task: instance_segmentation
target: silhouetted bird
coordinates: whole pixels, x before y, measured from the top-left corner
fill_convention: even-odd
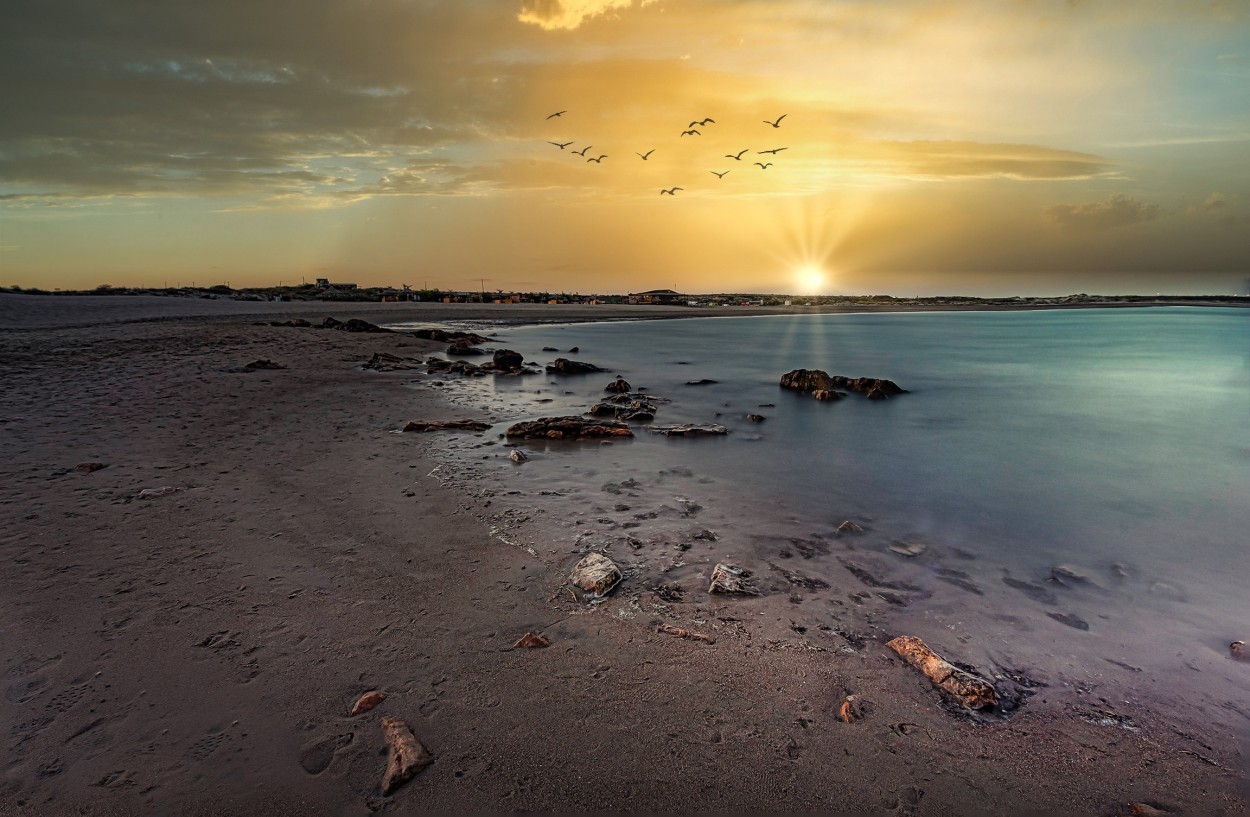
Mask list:
[[[573,144],[573,141],[562,143],[555,142],[550,140],[549,143],[558,147],[563,150],[569,145]]]
[[[711,173],[718,176],[718,178],[723,178],[723,176],[727,174],[727,173],[731,171],[718,172],[714,171],[708,171]]]
[[[774,155],[784,150],[789,149],[786,147],[782,147],[780,148],[758,151],[757,154],[772,154]]]
[[[681,136],[690,135],[701,135],[700,131],[694,129],[690,129],[682,132]]]
[[[734,159],[740,161],[743,154],[749,151],[749,148],[740,151],[736,154],[728,154],[724,157]]]
[[[669,189],[662,189],[660,192],[661,195],[675,195],[675,192],[678,191],[683,190],[683,188],[678,187],[674,187]]]
[[[574,155],[585,156],[586,152],[592,147],[592,145],[588,145],[581,150],[572,152]]]
[[[640,153],[636,153],[636,155],[640,156],[644,161],[647,160],[650,154],[654,152],[654,149],[650,149],[644,154]]]
[[[709,117],[702,120],[693,121],[687,126],[692,128],[696,126],[705,126],[710,123],[711,124],[715,124],[715,120]]]
[[[545,119],[549,120],[549,119],[561,116],[568,111],[562,110],[549,115]]]
[[[781,120],[785,118],[789,114],[783,114],[774,121],[764,120],[765,123],[770,125],[775,128],[779,128]]]
[[[770,162],[766,163],[755,162],[754,164],[761,167],[761,169],[767,169],[767,167],[772,166],[773,163]]]
[[[607,157],[606,153],[601,155],[597,157],[588,158],[586,162],[590,162],[601,163],[602,159]]]

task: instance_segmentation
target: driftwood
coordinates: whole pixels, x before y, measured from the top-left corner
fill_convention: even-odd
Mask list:
[[[925,675],[937,686],[959,700],[966,708],[973,709],[991,708],[997,705],[998,697],[995,688],[986,680],[956,667],[929,649],[921,639],[910,636],[899,636],[885,644]]]
[[[369,711],[385,700],[386,695],[378,690],[372,690],[365,693],[359,697],[349,712],[349,716],[354,716]]]
[[[382,794],[387,796],[433,762],[433,758],[423,745],[418,741],[407,724],[398,718],[387,716],[382,718],[381,724],[389,751],[388,765],[382,783]]]
[[[711,636],[671,625],[663,622],[657,629],[658,632],[672,635],[683,638],[702,641],[709,644],[715,644],[715,638]]]
[[[482,421],[466,420],[432,421],[409,421],[401,430],[405,432],[426,432],[440,430],[455,430],[484,431],[490,428],[491,424]]]

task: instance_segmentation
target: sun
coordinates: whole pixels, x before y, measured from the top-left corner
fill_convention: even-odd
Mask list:
[[[810,264],[795,269],[795,279],[799,289],[799,294],[813,295],[822,293],[827,283],[827,275],[823,268],[814,264]]]

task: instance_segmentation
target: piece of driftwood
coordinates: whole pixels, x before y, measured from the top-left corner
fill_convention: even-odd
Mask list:
[[[662,623],[657,629],[658,632],[672,635],[683,638],[702,641],[709,644],[715,644],[715,638],[711,636],[665,623]]]
[[[354,716],[369,711],[385,700],[386,695],[378,690],[371,690],[360,696],[354,704],[350,711],[349,716]]]
[[[890,641],[886,645],[929,678],[934,684],[960,701],[967,709],[990,709],[998,704],[998,697],[995,688],[986,680],[956,667],[931,650],[921,639],[910,636],[899,636]]]
[[[382,718],[381,724],[389,752],[387,768],[382,783],[382,794],[387,796],[433,762],[433,757],[417,739],[407,724],[399,718],[387,716]]]

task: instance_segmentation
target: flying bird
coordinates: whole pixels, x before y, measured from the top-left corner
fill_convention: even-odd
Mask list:
[[[573,154],[585,157],[586,152],[592,147],[592,145],[588,145],[580,151],[574,151]]]
[[[700,131],[693,129],[689,129],[682,132],[681,136],[690,135],[701,135]]]
[[[786,147],[782,147],[780,148],[758,151],[757,154],[772,154],[774,155],[784,150],[789,149]]]
[[[724,178],[722,177],[731,171],[727,171],[729,170],[723,172],[709,171],[711,173],[718,176],[718,178]]]
[[[765,120],[764,119],[764,123],[769,124],[775,128],[779,128],[781,120],[785,118],[789,114],[783,114],[773,121]]]
[[[590,162],[601,163],[602,159],[608,156],[605,154],[601,154],[600,156],[596,157],[587,158],[586,162]]]
[[[640,153],[636,153],[636,155],[640,156],[644,161],[647,160],[650,154],[654,152],[654,149],[650,149],[644,154]]]
[[[696,126],[705,126],[710,123],[711,124],[715,124],[715,120],[709,117],[697,121],[693,121],[687,126],[692,128]]]
[[[551,114],[544,118],[547,120],[553,118],[561,116],[568,111],[562,110]]]
[[[563,150],[569,145],[573,144],[573,141],[562,143],[550,141],[548,143],[556,146]]]
[[[662,189],[660,192],[661,195],[675,195],[675,192],[683,190],[683,188],[678,187],[674,187],[669,189]]]
[[[749,148],[740,151],[736,154],[728,154],[724,157],[734,159],[740,161],[743,154],[749,151]]]
[[[772,162],[765,163],[755,162],[754,164],[761,167],[761,169],[767,169],[767,167],[772,166]]]

